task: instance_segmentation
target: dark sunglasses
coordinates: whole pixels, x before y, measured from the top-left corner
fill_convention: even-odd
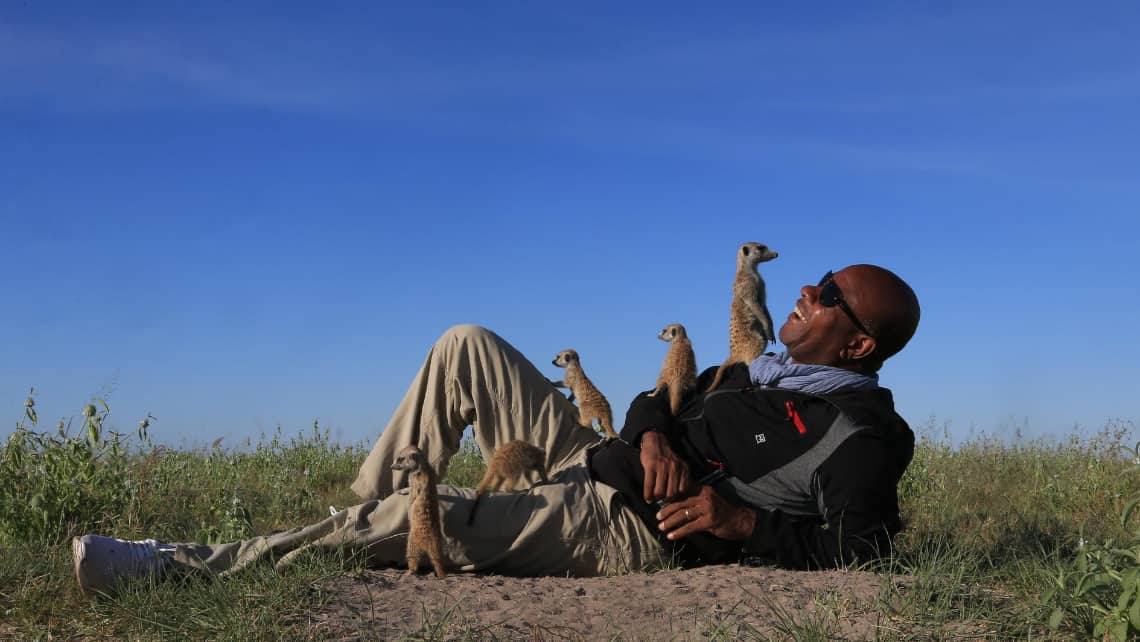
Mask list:
[[[875,338],[873,334],[861,323],[845,300],[842,292],[834,279],[834,275],[832,271],[828,271],[820,281],[818,285],[818,300],[820,304],[825,307],[833,307],[838,305],[860,331],[869,336]]]

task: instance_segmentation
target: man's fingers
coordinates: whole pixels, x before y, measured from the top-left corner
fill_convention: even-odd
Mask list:
[[[643,487],[643,492],[644,498],[647,503],[654,501],[652,496],[653,490],[656,480],[656,467],[651,465],[649,466],[645,466],[645,475]]]
[[[659,521],[658,527],[672,540],[706,529],[711,525],[711,521],[696,499],[696,497],[669,504],[658,513]]]
[[[692,485],[690,482],[690,477],[687,470],[683,470],[681,473],[677,490],[679,496],[688,496]]]
[[[669,503],[658,512],[659,521],[658,525],[658,529],[667,533],[681,526],[687,522],[694,513],[692,508],[687,506],[684,502]],[[685,516],[687,512],[689,516]]]
[[[679,539],[695,533],[707,530],[711,525],[711,519],[707,516],[694,516],[695,518],[682,524],[674,530],[666,529],[668,539],[673,540]]]
[[[659,522],[663,522],[671,518],[675,514],[681,512],[686,508],[683,502],[675,502],[667,504],[660,509],[656,515],[656,517]]]
[[[657,513],[658,528],[667,534],[668,539],[673,540],[685,537],[698,532],[710,530],[715,526],[714,520],[715,506],[703,492],[701,494],[668,504]]]
[[[663,467],[663,470],[658,471],[655,484],[653,488],[653,495],[652,500],[663,499],[667,497],[666,493],[668,481],[668,469]]]
[[[676,470],[676,467],[671,467],[668,477],[665,499],[672,500],[676,498],[678,494],[679,476],[679,471]]]

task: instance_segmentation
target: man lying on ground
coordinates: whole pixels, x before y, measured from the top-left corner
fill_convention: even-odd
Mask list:
[[[890,391],[878,385],[878,369],[911,339],[920,318],[919,302],[910,287],[892,272],[872,265],[854,265],[805,287],[778,334],[787,351],[734,367],[714,393],[693,393],[675,418],[669,414],[667,395],[640,394],[630,405],[621,440],[606,441],[578,425],[575,407],[522,354],[492,332],[476,326],[451,327],[435,344],[351,487],[365,501],[315,524],[267,536],[218,545],[170,544],[86,535],[72,539],[76,578],[85,594],[109,590],[122,578],[181,570],[230,574],[263,557],[276,559],[279,567],[312,548],[349,547],[375,565],[396,566],[405,563],[408,497],[402,472],[390,469],[398,449],[418,444],[442,478],[467,426],[474,425],[474,439],[488,461],[498,445],[518,438],[544,448],[551,480],[523,492],[486,494],[473,524],[466,524],[475,491],[441,484],[439,492],[448,569],[528,576],[557,575],[591,576],[655,569],[671,559],[687,565],[754,559],[791,568],[828,568],[866,561],[889,553],[891,537],[901,529],[896,487],[913,454],[913,433],[895,411]],[[714,367],[700,376],[701,391],[711,382]]]

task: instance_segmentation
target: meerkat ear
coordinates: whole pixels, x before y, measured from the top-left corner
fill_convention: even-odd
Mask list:
[[[746,245],[741,248],[741,252],[744,256],[748,256],[750,252],[750,247]]]

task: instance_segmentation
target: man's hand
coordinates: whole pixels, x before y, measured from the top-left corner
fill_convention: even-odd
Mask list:
[[[651,503],[661,500],[669,501],[687,495],[693,487],[687,464],[671,449],[664,435],[651,431],[643,433],[640,442],[640,460],[645,472],[643,494],[646,502]]]
[[[656,516],[659,521],[658,528],[667,533],[667,539],[675,540],[700,531],[707,531],[720,538],[731,541],[744,540],[751,535],[755,527],[756,513],[751,509],[734,505],[723,498],[710,486],[702,486],[698,494],[692,497],[668,504],[659,511]]]

